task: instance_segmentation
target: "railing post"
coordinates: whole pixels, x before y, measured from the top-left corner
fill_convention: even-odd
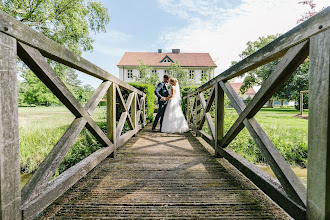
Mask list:
[[[137,122],[137,116],[136,118],[137,114],[137,93],[134,92],[134,96],[132,102],[131,110],[133,125],[134,125],[134,129],[135,133],[138,131]]]
[[[17,81],[17,68],[16,66],[17,58],[16,39],[4,34],[0,32],[0,186],[1,190],[0,195],[0,219],[21,219],[21,201],[20,178],[20,162],[19,153],[18,108]]]
[[[224,92],[219,83],[216,83],[215,86],[215,137],[215,157],[222,157],[218,151],[218,145],[221,141],[223,139],[224,133],[224,111],[225,105]]]
[[[303,115],[303,94],[300,90],[300,115]]]
[[[329,98],[330,90],[330,29],[325,31],[312,37],[310,43],[310,51],[309,98],[309,110],[308,159],[307,201],[307,219],[330,219],[330,131],[330,102]]]
[[[196,122],[195,124],[196,136],[199,136],[199,133],[198,128],[201,121],[202,114],[201,110],[202,112],[201,100],[199,98],[199,94],[196,94],[196,100],[197,98],[196,103]]]
[[[190,97],[187,97],[186,100],[187,104],[186,109],[186,118],[189,125],[189,117],[190,103]]]
[[[113,81],[109,88],[107,94],[107,135],[109,139],[113,144],[114,150],[110,157],[115,157],[116,155],[116,150],[117,146],[116,141],[117,143],[116,136],[116,86],[114,82]]]
[[[145,127],[146,121],[146,110],[145,112],[146,107],[145,109],[146,103],[146,96],[144,93],[143,97],[142,110],[142,114],[141,112],[142,116],[142,127]]]

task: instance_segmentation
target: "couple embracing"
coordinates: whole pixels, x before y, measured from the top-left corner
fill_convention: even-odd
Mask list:
[[[189,131],[188,124],[183,114],[181,107],[181,102],[180,89],[178,80],[174,78],[170,78],[170,76],[165,73],[163,82],[159,83],[155,90],[155,94],[158,98],[158,104],[159,106],[157,114],[153,123],[152,130],[156,132],[156,126],[160,118],[160,131],[166,133],[183,133]],[[171,88],[169,92],[166,83],[171,83]]]

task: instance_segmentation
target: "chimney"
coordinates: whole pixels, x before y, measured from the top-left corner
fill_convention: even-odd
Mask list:
[[[180,53],[180,49],[172,49],[172,53],[175,54],[179,54]]]
[[[158,53],[162,53],[162,49],[158,49]]]

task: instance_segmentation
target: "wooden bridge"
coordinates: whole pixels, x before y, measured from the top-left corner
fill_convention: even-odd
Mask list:
[[[282,210],[295,219],[330,219],[330,174],[329,146],[330,104],[329,100],[330,86],[330,6],[315,16],[301,24],[258,51],[204,84],[186,97],[186,113],[192,132],[181,135],[172,135],[150,132],[150,127],[146,127],[146,95],[91,63],[0,11],[0,187],[1,191],[0,206],[0,219],[67,218],[163,218],[174,219],[199,218],[203,219],[212,218],[265,218],[288,218]],[[19,146],[17,91],[17,56],[21,59],[76,117],[67,130],[21,191],[20,187]],[[263,105],[281,86],[308,56],[310,61],[309,112],[308,189],[304,187],[292,170],[262,129],[254,117]],[[56,74],[45,58],[53,60],[85,73],[103,80],[100,86],[85,106],[81,105]],[[279,63],[250,103],[246,107],[226,81],[281,57]],[[276,175],[277,179],[271,177],[226,147],[244,127],[246,127]],[[52,178],[65,155],[85,126],[104,147],[94,153],[56,177]],[[107,94],[107,130],[105,134],[92,119],[91,115],[98,103]],[[239,116],[228,132],[224,134],[224,94],[226,94]],[[206,133],[201,129],[206,122],[212,134]],[[128,132],[122,132],[126,121],[130,128]],[[215,110],[215,118],[209,113],[213,105]],[[204,99],[207,92],[208,100]]]

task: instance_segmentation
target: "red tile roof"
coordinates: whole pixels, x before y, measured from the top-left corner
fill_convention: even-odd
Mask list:
[[[229,84],[233,87],[234,91],[238,94],[242,94],[240,92],[240,87],[244,84],[242,83],[231,83]],[[249,95],[255,95],[256,93],[253,88],[251,88],[244,94]]]
[[[175,62],[176,60],[180,63],[182,67],[216,67],[216,65],[213,61],[209,53],[181,53],[177,54],[169,53],[163,53],[143,52],[125,52],[125,53],[120,61],[117,66],[135,66],[139,65],[139,58],[146,64],[153,66],[170,66],[171,63],[161,63],[161,61],[166,55]]]

